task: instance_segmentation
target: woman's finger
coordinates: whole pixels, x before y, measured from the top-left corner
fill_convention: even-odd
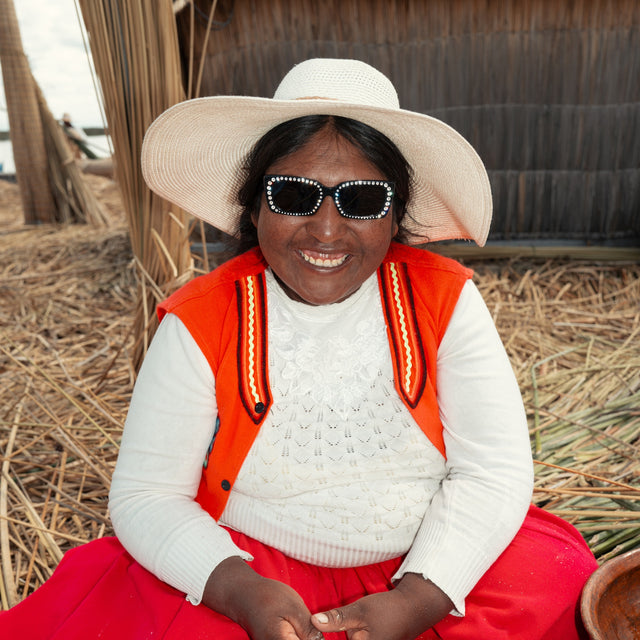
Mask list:
[[[331,632],[344,631],[348,629],[358,628],[361,624],[361,620],[356,620],[354,616],[349,612],[350,608],[335,608],[329,611],[319,613],[312,615],[312,621],[315,627],[324,632]]]

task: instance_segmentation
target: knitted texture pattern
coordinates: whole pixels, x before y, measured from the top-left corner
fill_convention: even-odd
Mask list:
[[[270,363],[274,406],[241,470],[222,520],[255,538],[278,539],[277,546],[293,556],[329,566],[366,564],[397,556],[408,549],[445,472],[445,461],[419,428],[394,390],[393,373],[376,279],[373,275],[358,292],[343,302],[328,306],[314,307],[289,300],[268,273]]]

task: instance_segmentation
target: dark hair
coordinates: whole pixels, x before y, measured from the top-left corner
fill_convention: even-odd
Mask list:
[[[238,192],[238,200],[243,209],[238,224],[238,245],[235,252],[239,253],[258,245],[257,233],[251,217],[259,212],[263,190],[263,177],[269,168],[278,160],[300,149],[316,134],[328,127],[361,150],[365,157],[380,170],[387,179],[395,183],[395,192],[393,206],[394,215],[400,229],[395,238],[401,240],[403,234],[401,224],[410,198],[411,182],[411,167],[393,142],[383,134],[368,125],[349,118],[325,115],[308,115],[284,122],[269,130],[255,145],[247,157],[243,168],[244,178]]]

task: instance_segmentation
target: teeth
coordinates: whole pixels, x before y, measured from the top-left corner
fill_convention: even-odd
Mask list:
[[[344,263],[348,256],[348,253],[336,259],[322,258],[315,258],[303,252],[300,252],[305,261],[315,266],[328,267],[335,267],[339,266]]]

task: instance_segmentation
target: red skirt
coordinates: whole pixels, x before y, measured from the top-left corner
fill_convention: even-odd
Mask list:
[[[90,637],[108,640],[163,640],[204,639],[248,640],[245,631],[229,619],[201,605],[194,606],[187,602],[184,595],[161,581],[132,559],[115,538],[104,538],[69,551],[49,580],[33,594],[10,610],[0,613],[0,638],[20,640],[85,640]],[[466,615],[462,617],[448,616],[432,629],[420,636],[421,640],[517,639],[522,640],[574,640],[586,637],[580,623],[578,603],[583,585],[598,565],[578,531],[560,518],[532,506],[522,528],[508,547],[481,579],[466,600]],[[401,558],[363,567],[334,569],[319,567],[292,559],[271,548],[232,530],[233,541],[254,556],[253,567],[260,574],[289,584],[301,595],[311,612],[325,611],[351,602],[365,595],[391,589],[390,579],[401,562]],[[346,638],[346,633],[326,634],[327,638]]]

